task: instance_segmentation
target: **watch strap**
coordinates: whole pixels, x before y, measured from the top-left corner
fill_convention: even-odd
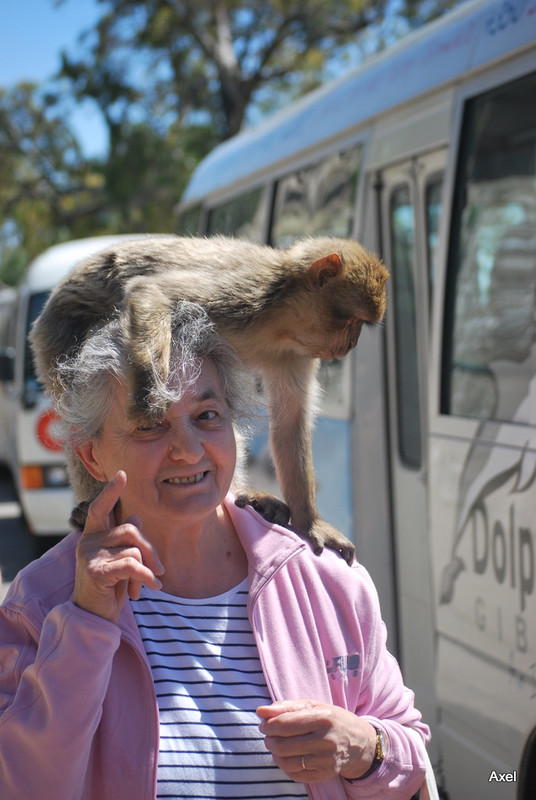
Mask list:
[[[368,770],[358,778],[350,779],[345,778],[348,782],[353,783],[368,777],[375,771],[376,771],[383,761],[385,757],[386,748],[385,745],[385,740],[383,732],[380,728],[373,726],[376,732],[375,754],[372,762]]]

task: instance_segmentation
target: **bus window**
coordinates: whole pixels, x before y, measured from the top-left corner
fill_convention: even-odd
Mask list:
[[[263,186],[248,191],[211,209],[208,220],[208,234],[215,234],[239,236],[254,242],[263,242],[265,233],[268,201],[268,188]]]
[[[24,361],[24,372],[23,376],[24,388],[24,404],[28,407],[33,407],[38,395],[40,388],[36,375],[32,352],[29,339],[29,333],[34,322],[42,310],[50,292],[39,292],[30,295],[28,307],[26,331]]]
[[[349,149],[336,153],[311,166],[298,170],[279,181],[276,188],[270,244],[275,247],[288,247],[298,238],[306,236],[327,236],[348,237],[351,233],[355,208],[355,198],[361,157],[362,145],[357,145]],[[349,411],[349,368],[345,366],[345,360],[335,359],[331,362],[321,361],[318,379],[323,391],[322,411],[324,415],[336,418],[347,418]]]
[[[392,276],[396,359],[398,428],[399,434],[399,454],[403,463],[410,467],[419,468],[421,463],[420,413],[416,334],[416,317],[413,266],[415,258],[415,216],[408,184],[393,188],[390,199],[391,271]]]
[[[298,170],[279,181],[276,190],[273,223],[271,234],[271,245],[278,247],[287,247],[297,238],[305,235],[348,237],[352,230],[355,205],[355,196],[360,165],[362,146],[358,145],[347,150],[331,155],[314,165]]]
[[[455,198],[449,265],[449,288],[447,310],[447,328],[452,334],[446,344],[442,412],[454,415],[511,422],[536,424],[536,330],[536,131],[534,112],[536,105],[536,77],[535,73],[468,101],[465,108]]]
[[[438,241],[439,227],[441,212],[441,197],[443,181],[443,174],[432,175],[426,184],[425,191],[426,235],[427,267],[429,278],[429,302],[431,304],[435,282],[437,250]]]
[[[201,206],[197,205],[181,213],[178,219],[177,228],[177,234],[185,236],[190,235],[194,236],[200,233],[201,215]]]

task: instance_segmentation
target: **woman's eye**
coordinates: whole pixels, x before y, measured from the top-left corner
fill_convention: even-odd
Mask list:
[[[214,410],[206,410],[201,413],[198,418],[203,421],[211,421],[217,418],[219,413]]]

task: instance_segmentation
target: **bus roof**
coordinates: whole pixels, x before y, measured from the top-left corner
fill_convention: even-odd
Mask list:
[[[536,40],[536,7],[526,0],[510,3],[499,0],[477,0],[462,5],[433,23],[408,36],[395,46],[368,60],[356,69],[308,94],[254,128],[246,130],[216,147],[195,170],[182,198],[181,205],[191,204],[204,196],[256,173],[284,159],[354,127],[425,92],[454,80],[468,71],[479,67],[511,51],[534,44]]]
[[[77,262],[99,251],[120,241],[145,237],[145,235],[128,234],[120,235],[99,236],[65,242],[50,247],[31,262],[20,285],[33,291],[47,291],[54,287],[61,279],[70,272]]]

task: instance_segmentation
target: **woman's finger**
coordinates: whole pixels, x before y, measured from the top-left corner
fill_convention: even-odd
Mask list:
[[[126,473],[120,470],[109,483],[107,483],[97,497],[93,500],[88,509],[86,522],[83,533],[85,535],[111,529],[115,524],[114,510],[115,506],[126,486],[127,478]]]
[[[154,547],[141,532],[141,519],[133,515],[117,525],[114,509],[127,483],[126,473],[120,470],[90,505],[84,531],[77,545],[77,565],[73,598],[75,603],[86,610],[113,621],[117,622],[127,594],[133,599],[138,599],[143,584],[156,591],[162,588],[162,584],[156,575],[163,574],[164,568]]]
[[[151,588],[159,589],[163,586],[151,569],[144,564],[140,550],[136,547],[123,547],[109,551],[106,558],[100,559],[96,562],[94,567],[99,579],[103,585],[111,586],[122,581],[127,581],[140,585],[145,584]]]
[[[119,499],[126,486],[127,478],[125,471],[120,470],[89,506],[87,518],[82,538],[79,544],[81,551],[90,546],[90,536],[95,540],[99,534],[98,546],[110,548],[127,545],[132,545],[138,547],[142,556],[142,560],[152,571],[156,575],[163,574],[164,568],[153,545],[141,534],[141,519],[135,515],[131,515],[123,523],[118,525],[115,516],[114,510]],[[106,538],[101,538],[104,533]]]

